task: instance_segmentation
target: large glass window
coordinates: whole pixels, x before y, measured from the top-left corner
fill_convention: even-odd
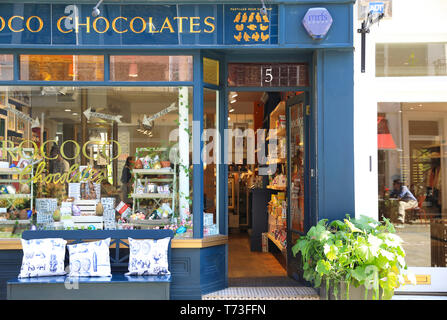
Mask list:
[[[204,131],[203,135],[204,145],[203,157],[204,169],[204,236],[217,235],[219,232],[218,224],[219,220],[219,210],[218,195],[219,183],[218,179],[219,175],[218,171],[219,167],[217,163],[219,159],[219,146],[218,121],[218,110],[219,92],[214,90],[204,89],[204,120],[203,125]]]
[[[376,43],[376,77],[419,76],[447,76],[447,43],[384,43],[386,44]]]
[[[445,126],[447,118],[447,103],[402,103],[379,103],[377,120],[378,144],[379,216],[389,218],[396,226],[397,233],[402,237],[408,265],[414,267],[446,267],[446,253],[445,248],[447,228],[447,175],[445,171],[447,163],[446,151],[447,131]]]
[[[193,62],[192,56],[110,56],[111,81],[193,81],[193,69],[192,71]]]
[[[192,87],[6,87],[0,87],[0,191],[0,237],[20,237],[22,231],[29,228],[46,229],[112,229],[171,228],[176,230],[185,225],[177,234],[182,237],[192,236],[192,162],[192,145],[190,136],[192,123]]]
[[[58,81],[104,81],[104,56],[100,55],[20,55],[20,80]]]
[[[14,80],[13,79],[13,55],[0,55],[0,81]]]

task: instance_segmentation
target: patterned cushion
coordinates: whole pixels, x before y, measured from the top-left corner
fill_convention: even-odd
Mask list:
[[[23,251],[23,257],[21,270],[18,278],[23,278],[45,276],[57,276],[66,274],[64,267],[65,249],[67,241],[60,238],[44,238],[46,239],[21,240]]]
[[[69,253],[70,272],[68,276],[73,277],[107,276],[111,276],[110,256],[109,249],[111,238],[108,238],[103,240],[92,242],[80,243],[71,245],[67,245]]]
[[[170,274],[168,266],[168,249],[171,238],[169,237],[157,240],[149,239],[139,240],[128,238],[130,251],[129,260],[129,267],[128,265],[129,272],[125,275],[163,275]]]

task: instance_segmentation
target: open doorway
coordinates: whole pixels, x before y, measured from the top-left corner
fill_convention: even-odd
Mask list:
[[[228,167],[228,214],[229,246],[228,275],[230,287],[247,286],[297,286],[297,282],[287,277],[290,258],[287,243],[291,229],[302,229],[304,221],[304,120],[304,101],[300,104],[298,113],[287,104],[291,97],[297,95],[297,92],[275,92],[246,91],[242,92],[230,92],[228,99],[228,127],[231,138],[227,146],[229,162]],[[293,221],[288,218],[288,205],[292,211]],[[296,237],[288,240],[294,244]],[[287,150],[292,150],[291,154],[287,155]],[[291,120],[291,114],[296,118]],[[291,142],[291,148],[287,147]]]

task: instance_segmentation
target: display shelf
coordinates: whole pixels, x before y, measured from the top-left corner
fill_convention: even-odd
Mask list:
[[[146,220],[130,220],[129,223],[130,225],[137,226],[158,226],[170,224],[171,220],[172,219],[166,218],[168,219],[164,219]]]
[[[270,130],[274,129],[278,130],[276,132],[276,139],[280,139],[284,137],[285,137],[286,133],[286,128],[271,128]],[[273,138],[269,135],[266,139],[266,141],[268,141]]]
[[[286,186],[276,186],[268,185],[267,188],[272,190],[281,191],[286,191],[287,187],[286,189]]]
[[[174,161],[174,168],[146,169],[133,169],[132,172],[134,175],[135,180],[133,184],[133,192],[130,196],[133,198],[132,213],[133,213],[140,208],[140,200],[149,199],[154,200],[155,205],[162,205],[162,200],[171,199],[171,208],[175,213],[175,207],[177,191],[177,165]],[[140,179],[150,183],[167,183],[171,186],[169,188],[170,193],[135,193],[137,182]],[[166,151],[166,148],[159,148],[155,149],[151,148],[137,148],[136,153],[136,157],[140,152],[159,151]],[[162,177],[166,175],[170,175],[173,177]],[[153,178],[147,176],[155,176]]]
[[[0,175],[13,175],[20,174],[23,170],[24,169],[12,168],[0,168]],[[16,179],[15,181],[17,181]]]
[[[267,237],[274,243],[281,252],[285,252],[286,248],[281,244],[279,240],[275,239],[274,235],[270,234],[272,233],[267,233]]]
[[[266,164],[268,165],[271,164],[281,164],[286,163],[286,158],[278,158],[274,159],[269,159]]]
[[[162,199],[166,199],[173,198],[173,196],[172,194],[154,193],[146,193],[136,194],[132,193],[132,198],[139,199],[158,199],[158,198]]]
[[[15,225],[16,223],[20,225],[27,225],[31,224],[31,220],[30,219],[18,220],[14,220],[0,219],[0,226],[3,225]]]
[[[0,199],[24,199],[22,198],[28,199],[32,199],[32,194],[0,194]]]
[[[135,174],[142,175],[163,175],[168,174],[173,175],[174,173],[174,171],[173,170],[169,168],[170,169],[134,169],[131,171]]]

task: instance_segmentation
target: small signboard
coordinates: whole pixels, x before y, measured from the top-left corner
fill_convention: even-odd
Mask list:
[[[332,17],[329,12],[326,8],[310,8],[305,15],[302,21],[304,27],[309,35],[315,40],[321,40],[325,37],[332,25],[333,21]]]

